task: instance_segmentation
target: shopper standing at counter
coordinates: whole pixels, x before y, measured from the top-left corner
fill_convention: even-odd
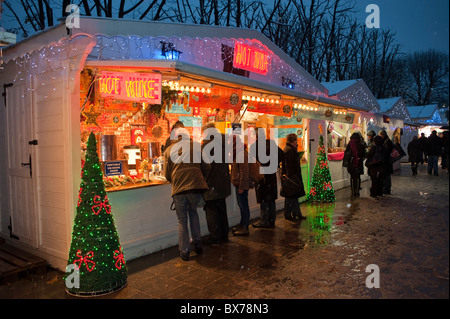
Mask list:
[[[260,221],[252,226],[256,228],[275,228],[276,212],[276,205],[275,201],[278,197],[277,180],[276,170],[273,174],[264,174],[264,180],[255,186],[256,197],[261,209],[260,217]],[[261,163],[261,166],[266,167],[270,166],[270,161],[276,161],[276,167],[279,167],[279,163],[283,161],[284,153],[276,144],[274,140],[266,139],[265,131],[261,128],[257,128],[256,142],[250,146],[250,153],[256,156],[257,161]],[[263,160],[259,149],[261,146],[265,155],[270,159],[269,161]],[[271,154],[275,150],[276,154]]]
[[[202,128],[203,137],[202,152],[206,154],[210,159],[210,170],[206,178],[206,182],[209,188],[203,195],[205,206],[204,206],[207,224],[210,235],[210,244],[222,244],[228,242],[228,221],[226,199],[231,193],[231,184],[229,168],[229,164],[225,162],[226,141],[225,134],[220,133],[213,123],[207,123]],[[221,159],[215,158],[214,148],[208,148],[207,145],[213,142],[216,138],[221,140]],[[211,151],[205,152],[206,148]]]
[[[249,235],[249,230],[250,210],[248,202],[248,191],[253,185],[250,176],[250,168],[248,158],[247,146],[243,142],[239,141],[235,134],[233,136],[233,162],[231,166],[231,180],[235,188],[237,202],[240,210],[241,217],[240,224],[232,229],[233,235],[238,236],[245,236]]]
[[[171,140],[172,136],[171,134],[167,139],[164,146],[163,151],[163,152],[171,145],[175,142],[175,140]],[[173,125],[171,129],[171,132],[178,128],[184,128],[184,126],[183,122],[179,121],[176,121]],[[178,140],[178,137],[177,138]]]
[[[196,254],[202,254],[202,247],[200,225],[197,211],[197,207],[202,197],[202,195],[208,188],[205,178],[209,172],[209,165],[202,161],[194,161],[194,156],[202,155],[193,153],[200,150],[201,146],[196,144],[190,137],[188,131],[184,128],[176,128],[171,132],[171,137],[175,142],[168,147],[164,153],[164,173],[165,177],[172,185],[172,195],[178,220],[178,230],[179,252],[181,259],[188,261],[191,249],[188,222],[189,221],[192,238]]]
[[[344,153],[344,157],[343,166],[348,168],[346,169],[350,175],[351,179],[350,178],[351,186],[352,196],[360,196],[360,190],[361,174],[363,174],[363,161],[365,157],[365,147],[361,139],[361,134],[358,132],[356,132],[351,135],[350,141]]]
[[[284,213],[285,219],[289,220],[302,219],[304,218],[301,213],[300,206],[298,200],[301,197],[306,195],[303,184],[300,161],[300,158],[297,150],[298,146],[298,139],[297,134],[291,133],[286,136],[286,145],[284,149],[284,158],[282,170],[282,180],[285,176],[288,178],[298,183],[298,193],[291,197],[285,197],[285,209]]]
[[[393,172],[393,165],[391,161],[390,160],[385,162],[385,172],[383,182],[383,194],[391,194],[391,175]],[[379,131],[379,137],[380,135],[383,139],[383,145],[385,148],[388,154],[391,154],[394,147],[393,143],[389,138],[387,135],[386,131],[383,129]]]

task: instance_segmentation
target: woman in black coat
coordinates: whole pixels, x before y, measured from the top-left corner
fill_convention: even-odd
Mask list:
[[[271,174],[264,174],[264,180],[255,186],[255,190],[257,202],[260,204],[260,222],[251,225],[256,228],[274,228],[276,217],[276,206],[275,201],[278,197],[277,180],[276,172]],[[257,141],[250,146],[250,153],[253,154],[263,167],[269,166],[271,160],[277,160],[276,166],[279,167],[279,163],[283,161],[284,154],[282,150],[276,145],[274,140],[266,139],[264,131],[261,127],[256,130]],[[266,162],[260,158],[259,147],[265,147],[265,154],[271,158],[269,162]],[[271,149],[277,151],[277,154],[271,154]]]
[[[345,151],[346,154],[350,154],[350,156],[345,156],[345,158],[349,158],[348,164],[343,162],[343,165],[347,165],[347,170],[350,175],[351,187],[353,197],[354,196],[359,196],[360,185],[361,181],[361,175],[364,171],[363,161],[365,157],[365,147],[361,140],[361,135],[357,131],[351,135],[350,141]]]
[[[368,168],[368,175],[370,176],[372,184],[370,190],[370,196],[375,198],[383,196],[383,184],[384,176],[386,173],[386,162],[390,160],[390,156],[383,145],[383,140],[381,136],[376,136],[373,138],[374,144],[367,154],[367,158],[366,165]]]
[[[296,194],[292,195],[294,196],[285,197],[285,208],[284,215],[286,220],[303,219],[298,201],[299,197],[305,196],[306,194],[303,186],[301,169],[300,162],[300,158],[297,151],[298,145],[297,136],[295,133],[287,134],[286,141],[286,145],[284,149],[284,159],[282,169],[282,175],[281,179],[286,178],[286,177],[298,183],[299,186]]]
[[[414,136],[412,141],[408,144],[407,149],[408,153],[409,161],[411,164],[411,168],[413,176],[417,176],[418,165],[422,160],[422,154],[421,145],[419,141],[418,136]]]

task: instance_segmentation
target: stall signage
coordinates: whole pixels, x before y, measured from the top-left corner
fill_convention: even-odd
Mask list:
[[[108,176],[113,176],[122,175],[123,173],[123,165],[122,161],[108,161],[106,162],[105,163],[105,175]]]
[[[196,117],[186,116],[182,116],[184,117],[179,117],[179,121],[181,121],[184,125],[186,127],[201,127],[202,125],[202,118]]]
[[[201,107],[216,109],[231,109],[237,112],[241,109],[241,105],[242,89],[237,89],[221,87],[213,87],[209,93],[190,92],[189,97],[189,105],[194,111],[194,115],[196,115],[196,108]]]
[[[251,45],[244,44],[236,41],[234,50],[233,67],[265,75],[267,74],[270,61],[270,56],[268,52]]]
[[[302,138],[303,136],[303,129],[301,128],[278,128],[277,133],[277,138],[286,138],[287,135],[292,134],[292,133],[297,134],[298,137]]]
[[[99,82],[99,90],[102,97],[111,98],[139,102],[144,102],[150,104],[161,104],[161,94],[162,76],[161,74],[147,73],[138,73],[116,72],[103,71],[100,75]]]
[[[274,119],[274,124],[275,126],[286,125],[299,125],[303,124],[303,118],[295,116],[289,118],[282,116],[275,116]]]
[[[253,101],[249,101],[247,110],[249,111],[268,114],[280,116],[291,117],[293,112],[292,104],[293,105],[292,101],[279,101],[279,103],[261,102]]]

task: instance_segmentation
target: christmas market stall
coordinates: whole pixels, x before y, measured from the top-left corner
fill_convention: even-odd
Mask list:
[[[345,148],[350,140],[350,136],[355,132],[360,132],[367,143],[367,133],[370,129],[370,121],[377,117],[380,107],[375,97],[362,79],[327,82],[321,82],[329,91],[329,97],[351,104],[354,108],[348,108],[336,113],[327,112],[323,118],[316,121],[322,121],[314,125],[322,124],[326,129],[326,139],[325,144],[328,150],[328,156],[333,185],[337,189],[350,185],[349,175],[346,168],[342,167],[342,161]],[[367,169],[362,176],[362,180],[368,180]],[[378,128],[374,131],[378,134]]]
[[[413,124],[407,107],[404,101],[401,97],[392,97],[394,98],[378,99],[380,110],[383,115],[388,116],[390,120],[394,118],[401,119],[403,120],[403,125],[395,128],[392,135],[388,135],[394,143],[398,144],[406,151],[408,143],[412,140],[412,137],[418,133],[417,129],[417,125]],[[394,170],[400,169],[400,162],[408,162],[408,157],[404,155],[400,160],[393,163]]]
[[[201,126],[212,121],[222,133],[240,132],[245,143],[252,143],[254,129],[263,128],[282,149],[290,132],[298,135],[305,189],[311,177],[318,153],[321,158],[319,165],[327,165],[325,153],[316,151],[327,129],[335,136],[326,148],[332,177],[339,181],[334,188],[341,188],[347,185],[338,158],[349,137],[347,130],[365,129],[364,115],[378,108],[355,102],[361,92],[349,93],[352,99],[330,96],[328,89],[258,31],[212,26],[90,18],[80,19],[80,28],[69,28],[63,23],[5,49],[0,77],[4,90],[3,105],[0,109],[0,161],[6,169],[0,172],[3,181],[0,193],[0,234],[12,244],[45,257],[52,266],[64,270],[68,261],[90,271],[101,265],[95,262],[95,252],[81,249],[79,244],[85,241],[79,230],[85,223],[77,219],[79,214],[96,219],[99,215],[110,224],[110,213],[114,218],[114,247],[107,255],[117,270],[124,272],[125,261],[157,251],[177,244],[177,218],[171,210],[171,185],[164,180],[162,155],[173,125],[181,121],[194,140],[201,141]],[[229,226],[238,224],[241,215],[234,195],[227,197]],[[254,192],[249,191],[251,218],[260,216]],[[202,236],[208,233],[203,210],[199,208]],[[278,210],[283,208],[284,200],[280,196],[276,202]],[[100,189],[96,183],[100,171],[103,185]],[[93,194],[88,179],[92,182],[99,191]],[[127,281],[119,277],[120,287]],[[328,191],[334,187],[329,180]]]

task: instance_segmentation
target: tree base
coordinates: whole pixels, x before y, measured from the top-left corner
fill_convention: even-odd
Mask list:
[[[97,297],[107,295],[118,291],[122,289],[127,286],[127,280],[124,280],[126,281],[122,284],[116,287],[107,290],[95,292],[84,292],[80,291],[72,292],[68,289],[67,288],[65,289],[66,293],[72,296],[79,297]]]

